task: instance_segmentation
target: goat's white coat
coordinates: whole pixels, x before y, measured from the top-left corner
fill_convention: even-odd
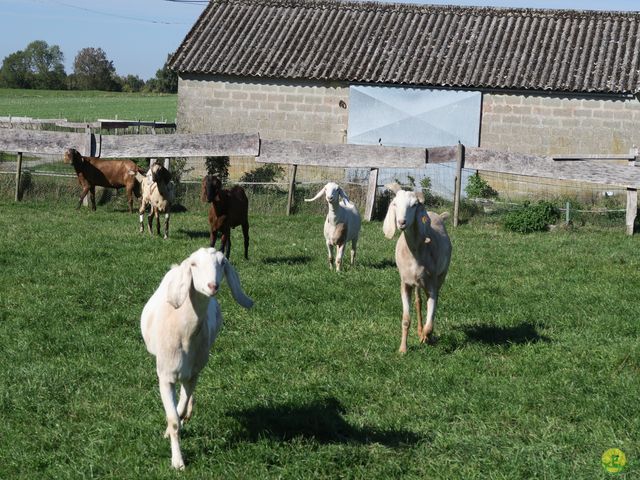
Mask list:
[[[403,309],[402,320],[402,334],[399,351],[405,354],[410,320],[410,301],[411,291],[415,289],[415,301],[418,323],[418,336],[423,344],[432,332],[439,291],[446,278],[452,253],[452,245],[444,225],[444,220],[448,217],[448,213],[439,214],[428,211],[415,193],[398,189],[399,185],[395,184],[388,187],[397,194],[390,205],[383,223],[383,232],[387,238],[392,239],[397,228],[402,231],[396,245],[395,257],[401,280],[401,296]],[[427,317],[423,329],[420,290],[421,288],[425,290],[427,297]]]
[[[355,261],[356,251],[361,225],[361,218],[355,205],[349,199],[343,190],[335,182],[328,182],[312,199],[304,199],[308,202],[314,201],[320,198],[324,195],[328,205],[328,210],[324,225],[324,234],[328,255],[329,267],[333,268],[333,249],[336,248],[335,263],[336,271],[340,271],[346,243],[351,242],[351,254],[350,264],[354,265]]]
[[[208,361],[209,352],[221,328],[223,320],[219,304],[213,296],[217,293],[224,274],[228,282],[234,299],[243,307],[250,308],[254,302],[243,293],[237,273],[223,254],[212,248],[201,248],[181,263],[172,267],[146,304],[141,315],[141,331],[147,350],[156,357],[156,366],[162,402],[166,413],[167,427],[165,435],[170,437],[172,456],[171,465],[178,470],[184,468],[179,442],[180,421],[190,419],[193,405],[193,394],[199,374]],[[176,406],[175,387],[176,382],[181,382],[180,398]]]
[[[171,205],[174,200],[174,187],[173,182],[166,183],[153,181],[153,175],[155,170],[160,168],[160,165],[156,163],[150,167],[145,177],[137,172],[136,177],[141,184],[142,190],[141,204],[139,210],[140,232],[144,232],[144,215],[147,205],[151,206],[148,216],[148,223],[149,233],[152,233],[152,224],[154,216],[156,217],[157,227],[159,232],[160,213],[165,213],[164,239],[168,238],[169,222]]]

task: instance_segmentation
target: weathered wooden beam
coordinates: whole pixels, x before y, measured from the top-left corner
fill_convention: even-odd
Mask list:
[[[0,129],[0,151],[42,154],[62,154],[67,148],[74,148],[86,155],[99,156],[103,158],[146,157],[233,156],[256,156],[259,152],[259,136],[255,134],[184,134],[148,135],[100,135],[81,133],[38,131],[15,129]],[[91,135],[90,149],[86,135]]]
[[[554,161],[571,161],[594,160],[632,160],[636,155],[626,154],[567,154],[565,155],[560,155],[552,157]]]
[[[0,129],[0,151],[45,154],[62,154],[67,148],[74,148],[79,151],[83,151],[85,143],[85,133],[55,132],[33,130],[13,129]]]
[[[528,155],[519,153],[494,151],[471,147],[466,149],[465,158],[465,168],[518,175],[584,182],[605,185],[612,185],[627,188],[640,188],[640,169],[631,169],[627,166],[597,161],[568,162],[554,161],[552,157]]]
[[[443,146],[441,147],[431,147],[427,148],[427,163],[432,164],[448,162],[455,161],[458,153],[457,146]]]
[[[401,168],[415,168],[423,166],[426,162],[426,153],[424,148],[393,147],[344,144],[325,144],[310,142],[282,140],[270,140],[260,139],[260,153],[256,160],[256,162],[304,165],[320,165],[328,167]]]
[[[150,134],[146,135],[101,135],[101,158],[140,157],[181,157],[204,156],[257,156],[259,152],[259,136],[255,134],[171,134],[157,135]]]
[[[364,213],[365,220],[370,221],[372,220],[375,203],[377,188],[379,169],[375,168],[372,168],[369,173],[368,184],[365,207],[365,215]]]

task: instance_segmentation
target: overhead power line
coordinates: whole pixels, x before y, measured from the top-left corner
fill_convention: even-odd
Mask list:
[[[174,22],[127,16],[109,12],[102,11],[70,4],[57,0],[47,0],[51,2],[65,7],[88,12],[95,14],[117,18],[147,23],[167,25],[190,25],[190,23],[184,22]],[[208,3],[208,0],[182,0],[184,1],[172,0],[178,3],[192,3],[194,4],[199,3],[204,4]]]

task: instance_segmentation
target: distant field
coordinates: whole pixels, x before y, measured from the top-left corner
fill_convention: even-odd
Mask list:
[[[176,117],[177,101],[177,94],[154,94],[87,91],[61,91],[6,89],[0,89],[0,116],[23,116],[37,118],[62,118],[72,121],[92,121],[102,118],[127,120],[168,121],[174,121]]]

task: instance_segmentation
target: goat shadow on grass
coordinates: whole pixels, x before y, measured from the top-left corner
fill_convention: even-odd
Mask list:
[[[305,264],[309,263],[312,259],[310,256],[302,255],[291,255],[293,256],[271,257],[267,257],[261,260],[265,264],[273,265],[286,264]]]
[[[382,270],[392,268],[397,268],[396,264],[394,260],[386,259],[384,259],[379,261],[370,263],[368,262],[363,262],[362,265],[369,268],[378,269]]]
[[[201,231],[187,230],[179,227],[178,231],[179,233],[184,234],[191,239],[197,239],[204,238],[209,239],[210,235],[211,234],[207,231]]]
[[[552,340],[548,337],[540,334],[537,327],[533,324],[529,322],[524,322],[514,326],[506,327],[502,326],[486,325],[479,325],[460,327],[436,337],[432,343],[445,352],[450,353],[455,351],[467,344],[474,343],[482,344],[494,347],[505,347],[507,348],[518,345],[533,344],[540,342],[548,343]]]
[[[242,430],[232,440],[236,442],[249,441],[254,442],[264,438],[285,442],[298,438],[308,439],[323,444],[369,444],[378,443],[391,448],[403,448],[428,439],[406,430],[381,430],[376,428],[351,426],[342,416],[347,412],[337,399],[332,398],[318,400],[305,405],[287,404],[264,407],[258,407],[231,412],[230,415],[237,419],[242,426]]]

